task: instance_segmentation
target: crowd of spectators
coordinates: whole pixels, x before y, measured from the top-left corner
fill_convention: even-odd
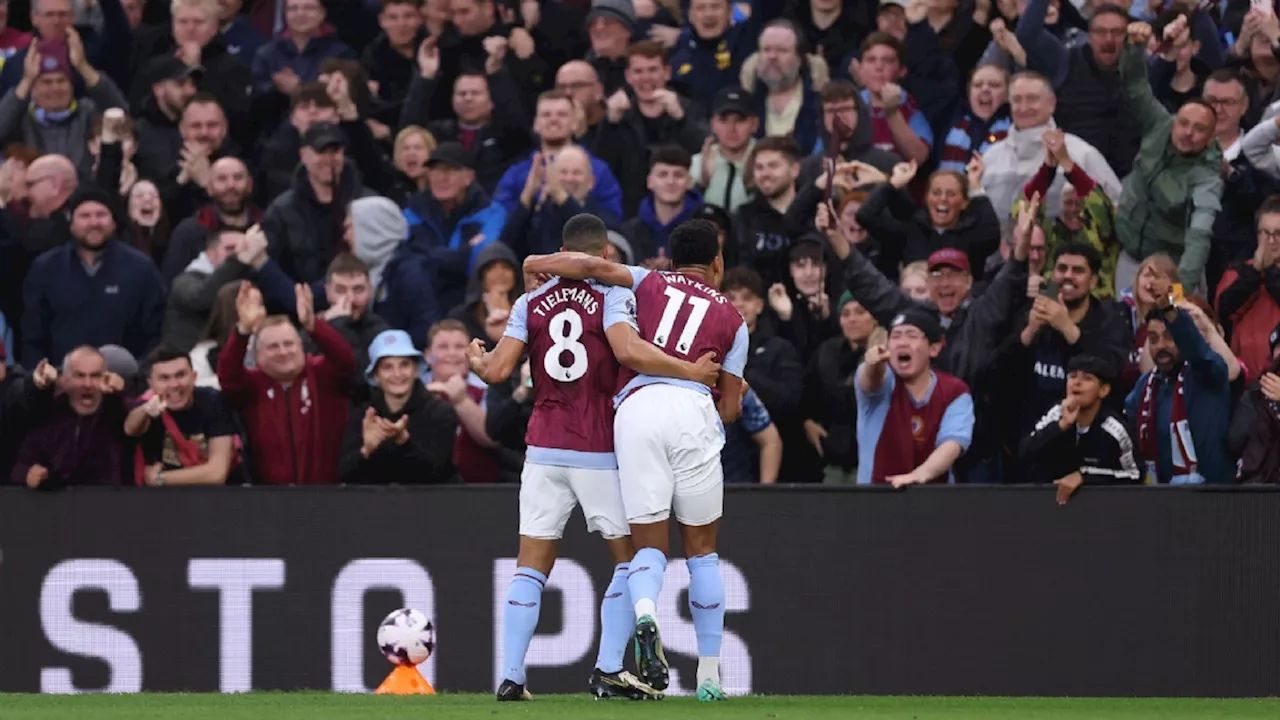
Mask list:
[[[518,482],[533,395],[527,366],[509,382],[488,387],[469,371],[466,348],[476,338],[493,347],[526,283],[522,259],[558,250],[565,221],[587,211],[609,225],[611,259],[667,270],[671,229],[695,217],[722,229],[725,293],[751,332],[743,417],[726,429],[725,478],[734,483],[1056,483],[1061,503],[1083,484],[1280,482],[1280,20],[1269,0],[1137,0],[1129,7],[1092,0],[159,0],[30,0],[29,17],[0,0],[0,473],[17,486]]]

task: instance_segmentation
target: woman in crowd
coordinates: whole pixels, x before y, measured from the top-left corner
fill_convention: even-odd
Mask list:
[[[228,283],[219,290],[208,323],[199,340],[189,354],[194,369],[197,375],[197,387],[221,388],[216,372],[218,356],[222,346],[234,330],[237,317],[235,303],[239,288],[239,283]]]

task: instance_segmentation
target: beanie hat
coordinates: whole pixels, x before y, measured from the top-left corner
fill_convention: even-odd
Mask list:
[[[72,216],[80,205],[91,202],[99,203],[108,209],[118,227],[123,224],[118,205],[119,200],[93,182],[82,182],[71,196],[66,206],[67,212]]]
[[[622,24],[630,31],[634,31],[637,19],[636,12],[632,0],[592,0],[591,9],[587,17],[588,26],[598,17],[603,17],[615,20]]]

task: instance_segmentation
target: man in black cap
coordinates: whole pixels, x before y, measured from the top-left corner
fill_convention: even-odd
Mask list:
[[[429,191],[413,194],[404,211],[409,224],[409,241],[407,250],[427,255],[435,274],[435,289],[439,307],[446,310],[458,306],[463,302],[468,279],[481,250],[501,237],[506,214],[499,205],[491,204],[490,197],[475,180],[474,156],[456,142],[444,142],[433,151],[428,161]]]
[[[692,160],[692,168],[696,187],[702,192],[707,204],[723,208],[731,213],[747,202],[751,196],[744,183],[746,163],[755,144],[754,136],[759,125],[751,96],[742,88],[735,86],[721,89],[714,98],[710,123],[711,135],[706,138],[700,151]]]
[[[1058,486],[1057,501],[1063,505],[1082,484],[1136,484],[1142,481],[1142,467],[1133,430],[1122,414],[1103,402],[1110,394],[1117,375],[1112,363],[1097,356],[1083,354],[1072,357],[1067,366],[1066,397],[1043,416],[1030,436],[1021,442],[1021,455],[1025,467],[1034,469],[1039,477]]]
[[[596,69],[609,94],[624,86],[624,75],[627,64],[628,51],[637,23],[636,13],[632,0],[593,0],[585,23],[591,46],[585,59]]]
[[[141,107],[136,114],[135,130],[139,138],[145,139],[138,148],[137,163],[141,172],[153,175],[175,164],[182,142],[178,127],[185,106],[197,92],[196,84],[200,76],[200,69],[187,66],[182,60],[169,53],[155,58],[149,62],[141,74],[147,90],[140,100]]]
[[[24,288],[25,307],[22,322],[22,362],[27,367],[36,367],[42,358],[60,359],[77,346],[121,345],[136,356],[144,356],[159,339],[165,306],[164,291],[158,270],[150,258],[115,236],[120,219],[114,196],[97,186],[86,182],[67,203],[73,243],[51,249],[36,259],[29,271]]]
[[[346,139],[341,129],[330,123],[315,123],[303,135],[299,156],[301,161],[295,172],[291,189],[278,196],[265,211],[261,224],[269,242],[269,255],[297,282],[312,284],[321,281],[330,262],[343,249],[342,240],[346,208],[352,200],[373,194],[362,185],[354,169],[347,165],[345,155]]]
[[[942,351],[944,334],[936,312],[916,306],[904,309],[891,321],[887,345],[876,345],[868,349],[856,374],[858,421],[858,484],[891,484],[896,487],[921,483],[954,482],[951,468],[971,444],[975,421],[973,400],[964,381],[941,371],[932,370],[931,363]]]

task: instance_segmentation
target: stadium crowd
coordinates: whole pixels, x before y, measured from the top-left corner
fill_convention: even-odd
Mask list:
[[[14,486],[518,482],[533,395],[527,367],[509,383],[487,387],[470,372],[465,349],[475,337],[493,346],[526,282],[523,258],[558,251],[564,222],[585,211],[607,222],[612,260],[667,270],[671,229],[694,218],[722,229],[725,293],[751,331],[745,406],[721,453],[729,483],[1057,483],[1061,503],[1082,483],[1280,483],[1280,21],[1269,1],[1136,1],[1131,7],[1059,0],[519,0],[32,0],[29,17],[0,0],[0,325],[0,471]]]

